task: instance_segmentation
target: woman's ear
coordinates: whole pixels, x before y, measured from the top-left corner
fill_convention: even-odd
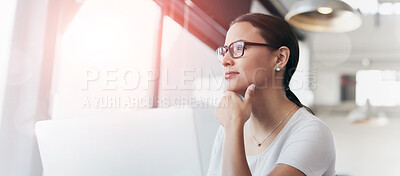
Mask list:
[[[277,56],[276,63],[276,67],[279,66],[282,68],[284,68],[286,65],[289,59],[290,53],[290,49],[288,47],[284,46],[280,47],[276,52]]]

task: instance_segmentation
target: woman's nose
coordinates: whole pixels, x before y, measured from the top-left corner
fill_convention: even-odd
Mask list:
[[[223,58],[221,62],[224,67],[231,66],[235,65],[234,64],[234,60],[230,55],[228,52]]]

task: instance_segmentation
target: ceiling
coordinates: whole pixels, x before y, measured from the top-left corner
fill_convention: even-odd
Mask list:
[[[382,15],[400,15],[400,0],[341,0],[347,3],[355,9],[358,9],[361,14],[366,15],[376,14],[378,13]],[[281,5],[283,7],[276,7],[286,10],[285,12],[287,12],[294,3],[300,0],[269,0],[273,3],[277,5]]]
[[[350,70],[363,69],[361,65],[362,60],[369,59],[372,63],[370,69],[397,69],[400,65],[400,31],[400,18],[400,0],[382,0],[382,2],[391,1],[395,1],[396,3],[389,3],[379,4],[377,0],[343,0],[356,9],[360,8],[363,23],[361,27],[357,30],[345,33],[316,33],[300,31],[306,36],[306,40],[309,44],[314,62],[321,63],[327,65],[327,69],[338,70]],[[282,13],[286,14],[288,10],[297,0],[269,0]],[[251,12],[267,12],[260,2],[254,1],[251,8]],[[388,13],[384,11],[372,10],[389,4],[395,6],[399,9],[392,9],[393,13]],[[364,13],[362,12],[361,8],[363,9]]]

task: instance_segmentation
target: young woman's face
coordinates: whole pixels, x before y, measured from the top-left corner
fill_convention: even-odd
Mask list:
[[[271,87],[275,64],[274,53],[269,50],[266,46],[255,46],[251,45],[244,48],[244,53],[242,57],[236,58],[232,58],[228,52],[221,62],[223,66],[223,68],[225,75],[227,90],[238,92],[244,92],[248,86],[253,83],[255,84],[257,88],[266,88]],[[254,27],[248,22],[238,22],[231,26],[227,33],[227,34],[224,46],[229,46],[231,43],[239,40],[243,40],[247,42],[262,43],[267,43],[261,36],[258,29]]]

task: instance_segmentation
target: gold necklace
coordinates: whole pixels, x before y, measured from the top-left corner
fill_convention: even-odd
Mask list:
[[[267,134],[261,142],[259,142],[255,139],[255,135],[254,137],[251,127],[251,125],[249,122],[249,126],[251,134],[257,146],[260,147],[263,142],[271,135],[284,120],[295,108],[298,105],[295,105],[282,119],[274,128],[269,134]]]

